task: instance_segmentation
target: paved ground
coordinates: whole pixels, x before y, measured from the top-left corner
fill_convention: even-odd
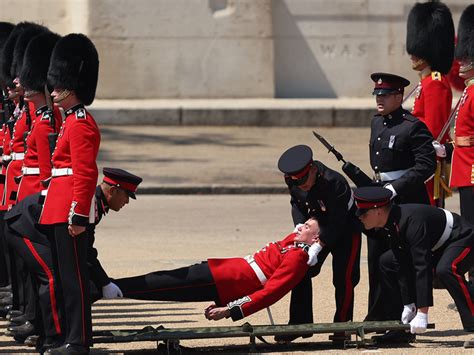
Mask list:
[[[162,269],[171,269],[203,260],[211,256],[241,256],[285,235],[291,228],[288,196],[283,194],[243,195],[141,195],[120,213],[110,213],[98,227],[97,244],[101,261],[111,277],[129,276]],[[159,187],[164,191],[185,192],[196,186],[208,186],[213,184],[237,186],[236,192],[243,186],[272,186],[281,189],[283,182],[275,165],[281,152],[292,145],[304,143],[312,146],[316,157],[335,169],[341,167],[312,136],[310,129],[292,128],[208,127],[123,127],[119,128],[105,127],[102,131],[103,142],[100,155],[100,166],[113,166],[125,168],[144,177],[143,189],[149,192]],[[94,330],[139,328],[149,325],[170,327],[189,327],[234,324],[228,320],[217,323],[210,323],[204,319],[203,310],[207,303],[195,303],[143,302],[131,300],[99,301],[93,308]],[[455,312],[447,307],[451,300],[445,290],[435,290],[435,307],[430,313],[430,321],[436,323],[436,328],[419,337],[418,342],[407,347],[372,350],[350,349],[346,353],[373,352],[423,354],[427,352],[445,354],[470,353],[462,348],[463,341],[469,338],[461,329],[459,318]],[[334,129],[317,129],[349,159],[368,171],[367,156],[368,129]],[[316,322],[331,322],[334,309],[331,267],[329,258],[322,272],[313,282],[314,312]],[[366,248],[362,249],[361,280],[356,290],[355,321],[363,320],[367,306],[367,279]],[[342,351],[331,349],[325,334],[298,342],[299,347],[284,349],[272,347],[272,352],[329,351],[336,353]],[[156,349],[156,343],[96,344],[93,353],[134,352],[142,353]],[[182,345],[188,347],[200,347],[225,353],[235,345],[247,343],[245,339],[213,339],[204,341],[183,341]],[[0,321],[0,353],[25,353],[25,348],[19,346],[3,335],[6,323]],[[272,307],[273,316],[277,324],[284,324],[288,317],[288,296]],[[269,324],[266,311],[248,317],[251,324]],[[454,211],[458,210],[458,198],[449,199],[448,207]]]

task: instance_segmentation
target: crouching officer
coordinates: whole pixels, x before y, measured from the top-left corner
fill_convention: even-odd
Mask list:
[[[433,276],[432,270],[436,267],[436,273],[454,300],[460,315],[465,332],[474,332],[473,294],[471,288],[464,275],[474,264],[474,226],[456,214],[437,207],[419,204],[391,205],[391,193],[386,189],[379,187],[364,187],[355,190],[354,195],[358,209],[357,214],[366,229],[381,228],[387,230],[390,247],[380,258],[382,292],[393,296],[385,301],[385,308],[389,319],[401,319],[403,323],[410,324],[411,334],[417,334],[426,331],[428,322],[428,310],[433,304],[432,280]],[[399,332],[388,332],[377,340],[381,342],[397,342],[410,340],[410,336]]]
[[[41,319],[22,319],[25,324],[9,328],[16,336],[25,338],[32,333],[27,324],[35,324],[36,332],[43,333],[44,337],[37,345],[38,350],[45,350],[56,345],[60,345],[64,334],[64,326],[61,320],[61,311],[57,291],[57,280],[54,269],[52,245],[42,229],[37,226],[45,196],[39,193],[27,197],[5,214],[7,240],[9,244],[24,260],[36,282],[36,297],[41,311],[39,315]],[[94,302],[101,298],[114,298],[122,296],[122,292],[111,280],[102,266],[98,258],[98,251],[94,248],[95,234],[95,227],[109,210],[118,211],[128,203],[130,198],[136,199],[135,192],[143,179],[124,170],[115,168],[103,168],[104,179],[102,183],[96,187],[95,196],[95,224],[88,226],[88,246],[87,261],[91,282],[91,301]]]
[[[361,225],[355,216],[355,208],[352,191],[346,179],[339,173],[330,169],[320,162],[313,159],[313,154],[311,148],[305,145],[297,145],[284,152],[278,162],[278,169],[285,174],[285,181],[289,189],[292,218],[295,225],[302,223],[311,216],[315,216],[320,221],[322,226],[320,236],[323,247],[318,256],[318,263],[310,269],[303,281],[292,291],[290,309],[290,324],[313,323],[311,278],[319,274],[321,267],[329,253],[332,253],[333,283],[335,287],[336,311],[334,318],[334,322],[342,322],[351,321],[353,317],[354,287],[358,284],[360,275],[360,259]],[[275,340],[289,341],[296,337],[285,338]]]
[[[432,144],[433,138],[426,125],[401,107],[404,90],[410,81],[397,75],[385,73],[375,73],[370,76],[375,84],[373,94],[376,98],[377,112],[372,119],[369,146],[370,163],[374,173],[375,180],[391,191],[395,203],[412,203],[431,204],[424,182],[434,174],[436,167],[436,154]],[[380,255],[390,248],[387,239],[380,236],[372,236],[373,232],[368,235],[369,305],[368,313],[365,320],[384,320],[383,316],[385,305],[380,293],[378,264]]]

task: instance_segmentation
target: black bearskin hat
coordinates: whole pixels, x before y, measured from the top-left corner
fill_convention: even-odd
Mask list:
[[[49,85],[55,88],[68,89],[74,91],[79,100],[85,105],[89,105],[94,101],[98,78],[99,60],[97,51],[91,40],[86,35],[73,33],[61,38],[57,43],[53,51],[47,76]]]
[[[409,13],[407,24],[407,28],[406,49],[409,54],[425,60],[429,63],[433,71],[438,71],[444,74],[448,73],[452,65],[454,57],[454,46],[455,32],[454,25],[451,13],[449,9],[445,4],[438,2],[429,2],[425,3],[416,3]]]
[[[20,75],[20,81],[23,87],[36,91],[43,91],[45,86],[47,83],[47,76],[51,55],[55,45],[60,38],[59,35],[48,31],[33,38],[29,43],[25,51],[23,58],[23,63]]]
[[[23,57],[27,46],[32,39],[36,36],[48,30],[46,27],[36,24],[29,24],[22,32],[18,37],[15,44],[14,48],[12,65],[10,70],[12,78],[18,77],[21,71],[23,63]]]
[[[474,3],[465,9],[462,14],[459,22],[458,31],[458,40],[456,48],[456,58],[460,59],[469,59],[474,62]]]
[[[2,50],[4,45],[8,37],[15,26],[13,24],[6,22],[0,22],[0,62],[1,64]],[[0,86],[3,86],[3,82],[1,72],[0,70]]]

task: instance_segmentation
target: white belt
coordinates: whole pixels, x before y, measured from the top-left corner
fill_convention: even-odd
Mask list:
[[[257,277],[263,286],[267,281],[267,279],[265,275],[254,259],[253,256],[248,255],[243,258],[248,262],[248,263],[250,266],[254,271]]]
[[[17,153],[13,152],[12,154],[11,152],[11,159],[14,161],[18,160],[22,160],[24,159],[24,155],[26,154],[22,153]]]
[[[3,162],[7,162],[11,160],[12,159],[10,155],[2,155],[2,160]]]
[[[438,241],[433,247],[433,248],[430,250],[435,251],[444,245],[444,244],[449,238],[451,234],[453,227],[453,216],[451,212],[444,209],[442,209],[446,216],[446,225],[442,235]]]
[[[52,177],[56,177],[73,175],[73,171],[72,168],[53,168],[52,171]]]
[[[395,171],[383,172],[378,173],[379,176],[381,181],[391,181],[396,180],[403,176],[409,169],[404,169],[406,170],[399,170]]]
[[[38,175],[40,174],[40,170],[39,168],[27,167],[22,167],[22,174],[25,175]]]

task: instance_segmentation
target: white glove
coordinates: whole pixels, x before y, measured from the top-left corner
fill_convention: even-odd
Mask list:
[[[401,320],[403,324],[408,324],[416,315],[416,307],[414,303],[410,303],[412,304],[404,305],[403,311],[401,316]]]
[[[397,193],[394,188],[389,182],[387,185],[386,183],[383,187],[391,191],[392,193],[391,200],[397,196]]]
[[[304,226],[305,225],[300,223],[296,225],[293,231],[293,233],[296,233],[297,232],[299,228]]]
[[[442,158],[446,157],[447,153],[446,154],[446,149],[444,145],[439,143],[438,141],[432,141],[432,144],[436,152],[436,155],[441,158]]]
[[[111,299],[123,297],[122,291],[120,289],[117,285],[112,282],[110,282],[110,283],[102,287],[103,300],[104,299]]]
[[[426,313],[417,312],[416,316],[413,319],[410,323],[410,332],[413,334],[419,334],[425,332],[427,328],[428,320],[428,314]]]
[[[314,266],[317,262],[318,261],[317,256],[322,249],[322,247],[319,243],[315,243],[309,248],[308,253],[309,259],[308,257],[307,265],[312,266]]]

